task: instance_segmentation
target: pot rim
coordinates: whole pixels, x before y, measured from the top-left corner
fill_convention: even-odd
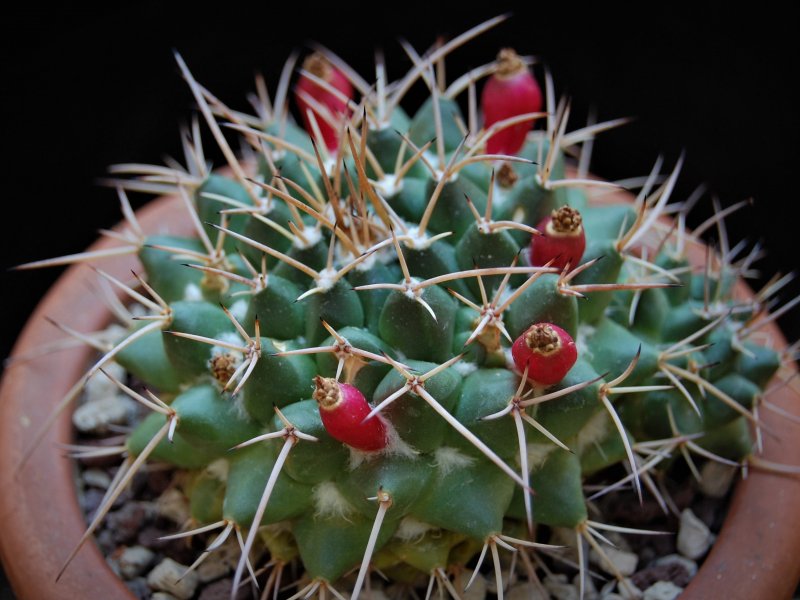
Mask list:
[[[0,558],[16,594],[22,599],[51,600],[82,597],[89,588],[106,590],[102,597],[135,598],[122,580],[111,570],[95,543],[85,543],[59,581],[54,577],[86,527],[75,489],[73,463],[54,459],[52,446],[72,441],[71,410],[62,413],[22,470],[17,468],[33,434],[50,413],[53,397],[64,395],[83,374],[91,355],[91,348],[57,352],[6,368],[0,388],[0,490],[0,518],[6,527],[0,538]],[[753,470],[747,479],[739,482],[719,537],[698,572],[684,592],[682,598],[790,598],[800,578],[800,531],[787,525],[800,511],[800,478]],[[34,311],[15,345],[12,356],[28,352],[49,339],[53,330],[42,317],[47,316],[84,332],[103,329],[111,319],[110,312],[86,284],[94,277],[88,268],[74,264],[59,278]],[[759,416],[774,435],[764,434],[764,459],[800,465],[800,436],[796,425],[770,410]],[[144,231],[184,235],[191,234],[191,224],[180,215],[184,209],[177,195],[154,199],[136,213]],[[795,377],[795,364],[780,370],[777,380],[788,382],[770,396],[770,402],[800,415],[800,385]],[[123,279],[139,264],[135,256],[129,255],[103,261],[102,269]],[[786,340],[773,322],[764,329],[777,348],[786,348]],[[108,237],[91,245],[90,251],[118,245]],[[705,259],[701,245],[688,250],[691,261]],[[607,195],[608,202],[631,196],[622,192]],[[752,295],[745,282],[738,282],[738,293]],[[63,510],[53,510],[54,497]],[[78,314],[70,306],[82,306]]]

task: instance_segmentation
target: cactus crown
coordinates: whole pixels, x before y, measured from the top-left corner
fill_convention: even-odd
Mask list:
[[[191,471],[189,494],[197,531],[220,530],[217,541],[237,531],[243,545],[234,588],[253,570],[248,559],[269,554],[273,570],[297,561],[311,581],[302,594],[335,588],[353,571],[355,598],[373,569],[410,585],[428,577],[456,593],[451,577],[490,552],[500,581],[499,549],[549,552],[536,533],[548,527],[570,528],[581,550],[585,541],[604,557],[599,530],[615,527],[589,520],[582,481],[611,465],[624,463],[638,496],[655,471],[668,464],[647,457],[696,453],[727,464],[747,464],[755,449],[750,426],[760,424],[754,412],[766,384],[786,357],[753,342],[778,283],[743,303],[732,285],[752,261],[712,260],[698,271],[688,258],[692,235],[662,222],[681,163],[659,185],[656,171],[646,179],[635,203],[593,203],[589,195],[615,188],[567,164],[565,150],[580,151],[600,125],[566,133],[570,105],[556,102],[548,85],[547,114],[484,94],[482,127],[474,103],[464,116],[456,100],[463,92],[475,103],[473,78],[460,78],[447,88],[434,67],[457,45],[453,42],[420,59],[399,82],[389,83],[380,64],[372,86],[326,50],[307,57],[293,93],[306,131],[287,117],[287,88],[296,64],[288,61],[273,105],[261,100],[253,117],[232,110],[205,90],[178,56],[178,62],[211,133],[229,161],[227,175],[208,172],[197,126],[186,146],[186,168],[146,167],[116,181],[128,224],[124,246],[141,258],[143,275],[136,287],[108,278],[148,312],[88,371],[85,381],[113,359],[155,391],[144,395],[114,382],[153,412],[126,441],[126,468],[135,469],[146,460],[163,460]],[[193,238],[142,233],[123,190],[162,191],[173,187],[197,231]],[[586,231],[579,264],[556,264],[560,249],[541,264],[530,264],[528,247],[548,235],[536,226],[549,216],[556,233]],[[565,350],[553,323],[577,352],[555,378],[551,366],[511,356],[514,339],[549,358]],[[406,90],[419,79],[431,88],[431,96],[412,116],[400,106]],[[490,78],[528,71],[526,59],[504,49]],[[520,150],[487,153],[493,138],[522,127]],[[221,131],[236,130],[249,150],[239,160]],[[87,536],[119,493],[109,495]],[[461,43],[498,19],[460,36]]]

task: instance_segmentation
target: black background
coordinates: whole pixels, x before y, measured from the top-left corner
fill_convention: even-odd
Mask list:
[[[5,356],[37,300],[60,271],[7,272],[13,264],[81,250],[95,238],[96,230],[120,219],[114,192],[93,183],[114,162],[160,163],[163,154],[179,155],[178,124],[191,116],[192,102],[171,55],[172,48],[181,51],[198,80],[235,108],[246,109],[244,94],[252,89],[253,72],[260,69],[273,87],[288,51],[313,39],[330,46],[369,79],[373,46],[385,48],[391,76],[400,76],[409,65],[395,40],[401,35],[422,51],[440,34],[453,36],[491,16],[513,10],[513,19],[454,54],[448,65],[451,77],[490,60],[503,45],[541,57],[553,70],[558,91],[572,95],[574,126],[580,126],[592,105],[601,117],[638,116],[636,123],[602,137],[595,146],[594,172],[611,179],[645,174],[660,152],[671,166],[684,148],[687,162],[674,197],[685,198],[700,182],[707,182],[725,205],[753,196],[757,204],[729,219],[732,239],[764,240],[771,254],[761,264],[765,274],[796,269],[799,143],[800,125],[797,84],[800,60],[796,45],[797,9],[771,9],[763,1],[738,10],[723,2],[684,7],[673,3],[641,3],[635,8],[616,8],[605,4],[527,3],[523,7],[495,1],[469,10],[429,2],[422,6],[396,1],[363,5],[330,1],[324,9],[300,2],[261,3],[258,8],[228,3],[207,8],[145,1],[95,10],[22,8],[19,3],[2,17],[2,89],[3,121],[0,138],[5,157],[2,172],[2,216],[0,357]],[[791,341],[800,336],[800,319],[797,312],[780,321]],[[707,206],[691,220],[695,225],[710,213]],[[784,301],[800,291],[796,284],[784,296]],[[0,575],[0,597],[7,594]],[[137,206],[147,198],[133,196]]]
[[[518,6],[496,2],[468,12],[431,3],[422,7],[407,3],[360,6],[342,3],[321,8],[295,2],[248,7],[231,4],[206,10],[144,1],[132,6],[94,10],[18,10],[4,19],[2,145],[6,153],[3,181],[2,314],[0,321],[0,355],[4,357],[34,304],[60,271],[6,272],[9,265],[81,250],[95,238],[97,229],[115,223],[120,216],[114,191],[95,185],[109,164],[120,162],[160,163],[164,154],[179,156],[178,125],[191,117],[193,104],[172,57],[172,49],[180,50],[197,79],[234,108],[249,109],[243,96],[253,89],[253,73],[262,70],[273,90],[281,66],[291,49],[315,39],[335,50],[369,80],[375,45],[384,47],[391,76],[398,77],[410,66],[396,41],[402,34],[421,52],[440,34],[451,37],[487,18],[511,9],[513,18],[454,54],[447,67],[451,79],[467,69],[490,61],[499,47],[512,46],[522,53],[535,54],[552,68],[558,92],[573,97],[572,128],[580,126],[593,106],[601,119],[635,115],[636,122],[598,139],[592,170],[610,179],[646,174],[659,153],[664,153],[668,169],[685,148],[687,161],[674,198],[683,199],[701,182],[707,182],[725,205],[753,196],[757,203],[729,219],[732,239],[764,240],[771,254],[761,265],[765,274],[793,271],[796,263],[798,172],[800,122],[796,84],[800,59],[793,40],[797,14],[734,11],[721,3],[689,8],[663,4],[624,10],[606,6],[576,7],[561,3]],[[798,312],[781,322],[792,340],[800,334]],[[707,205],[694,214],[695,225],[711,212]],[[419,84],[409,100],[419,99],[423,91]],[[783,299],[800,290],[795,284]],[[137,206],[147,197],[133,195]]]

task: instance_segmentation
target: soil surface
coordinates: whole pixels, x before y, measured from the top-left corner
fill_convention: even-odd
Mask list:
[[[696,571],[725,518],[732,485],[738,475],[734,469],[696,462],[704,480],[698,484],[683,461],[676,461],[666,473],[653,474],[652,481],[660,500],[645,486],[641,505],[630,484],[589,502],[591,521],[623,527],[669,533],[660,535],[624,535],[610,530],[601,532],[614,546],[599,544],[616,567],[610,566],[584,543],[590,562],[585,584],[585,599],[639,597],[668,600],[677,597]],[[200,555],[218,532],[167,541],[160,538],[182,531],[189,519],[188,501],[181,491],[183,480],[181,472],[167,465],[148,464],[119,496],[96,533],[96,539],[112,569],[121,576],[135,596],[142,599],[167,600],[174,598],[205,600],[229,598],[239,549],[233,534],[221,548],[209,554],[196,571],[174,583]],[[560,552],[540,553],[532,559],[538,581],[532,580],[524,561],[510,561],[507,552],[502,554],[507,598],[554,598],[568,600],[579,598],[579,580],[574,531],[539,529],[536,540],[567,546]],[[117,446],[124,443],[125,435],[148,412],[141,406],[102,383],[85,397],[77,444],[87,446]],[[76,486],[88,524],[100,504],[120,465],[120,456],[78,459]],[[495,579],[490,559],[464,597],[473,600],[496,597]],[[628,474],[620,465],[594,476],[587,483],[587,496]],[[373,598],[410,597],[408,589],[383,588],[378,577],[373,577]],[[283,583],[297,580],[301,574],[284,573]],[[108,408],[110,394],[125,407]],[[241,598],[253,598],[247,586],[239,594]],[[617,569],[626,579],[620,584],[612,572]],[[278,597],[287,598],[298,590],[289,588]],[[259,577],[262,587],[269,575],[268,571]],[[413,592],[424,599],[424,586]],[[99,402],[95,416],[92,404]]]

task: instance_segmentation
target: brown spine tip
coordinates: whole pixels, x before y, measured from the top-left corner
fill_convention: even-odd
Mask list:
[[[497,56],[497,66],[494,74],[501,79],[512,77],[526,70],[527,67],[521,57],[511,48],[502,48]]]
[[[332,66],[326,57],[319,52],[315,52],[304,59],[302,68],[317,77],[325,81],[330,81],[332,74]]]
[[[582,216],[576,209],[565,205],[558,209],[552,211],[551,216],[551,221],[549,226],[553,233],[565,235],[579,234],[582,228]]]
[[[324,378],[317,375],[314,380],[316,388],[312,395],[313,399],[317,401],[320,407],[327,410],[331,410],[341,403],[343,399],[340,386],[334,378]]]
[[[497,180],[500,186],[504,188],[510,188],[518,181],[519,177],[510,162],[504,162],[502,164],[497,172]]]
[[[530,327],[525,334],[525,342],[528,348],[532,351],[544,355],[549,355],[558,352],[561,347],[561,340],[556,331],[547,324],[537,324]]]

